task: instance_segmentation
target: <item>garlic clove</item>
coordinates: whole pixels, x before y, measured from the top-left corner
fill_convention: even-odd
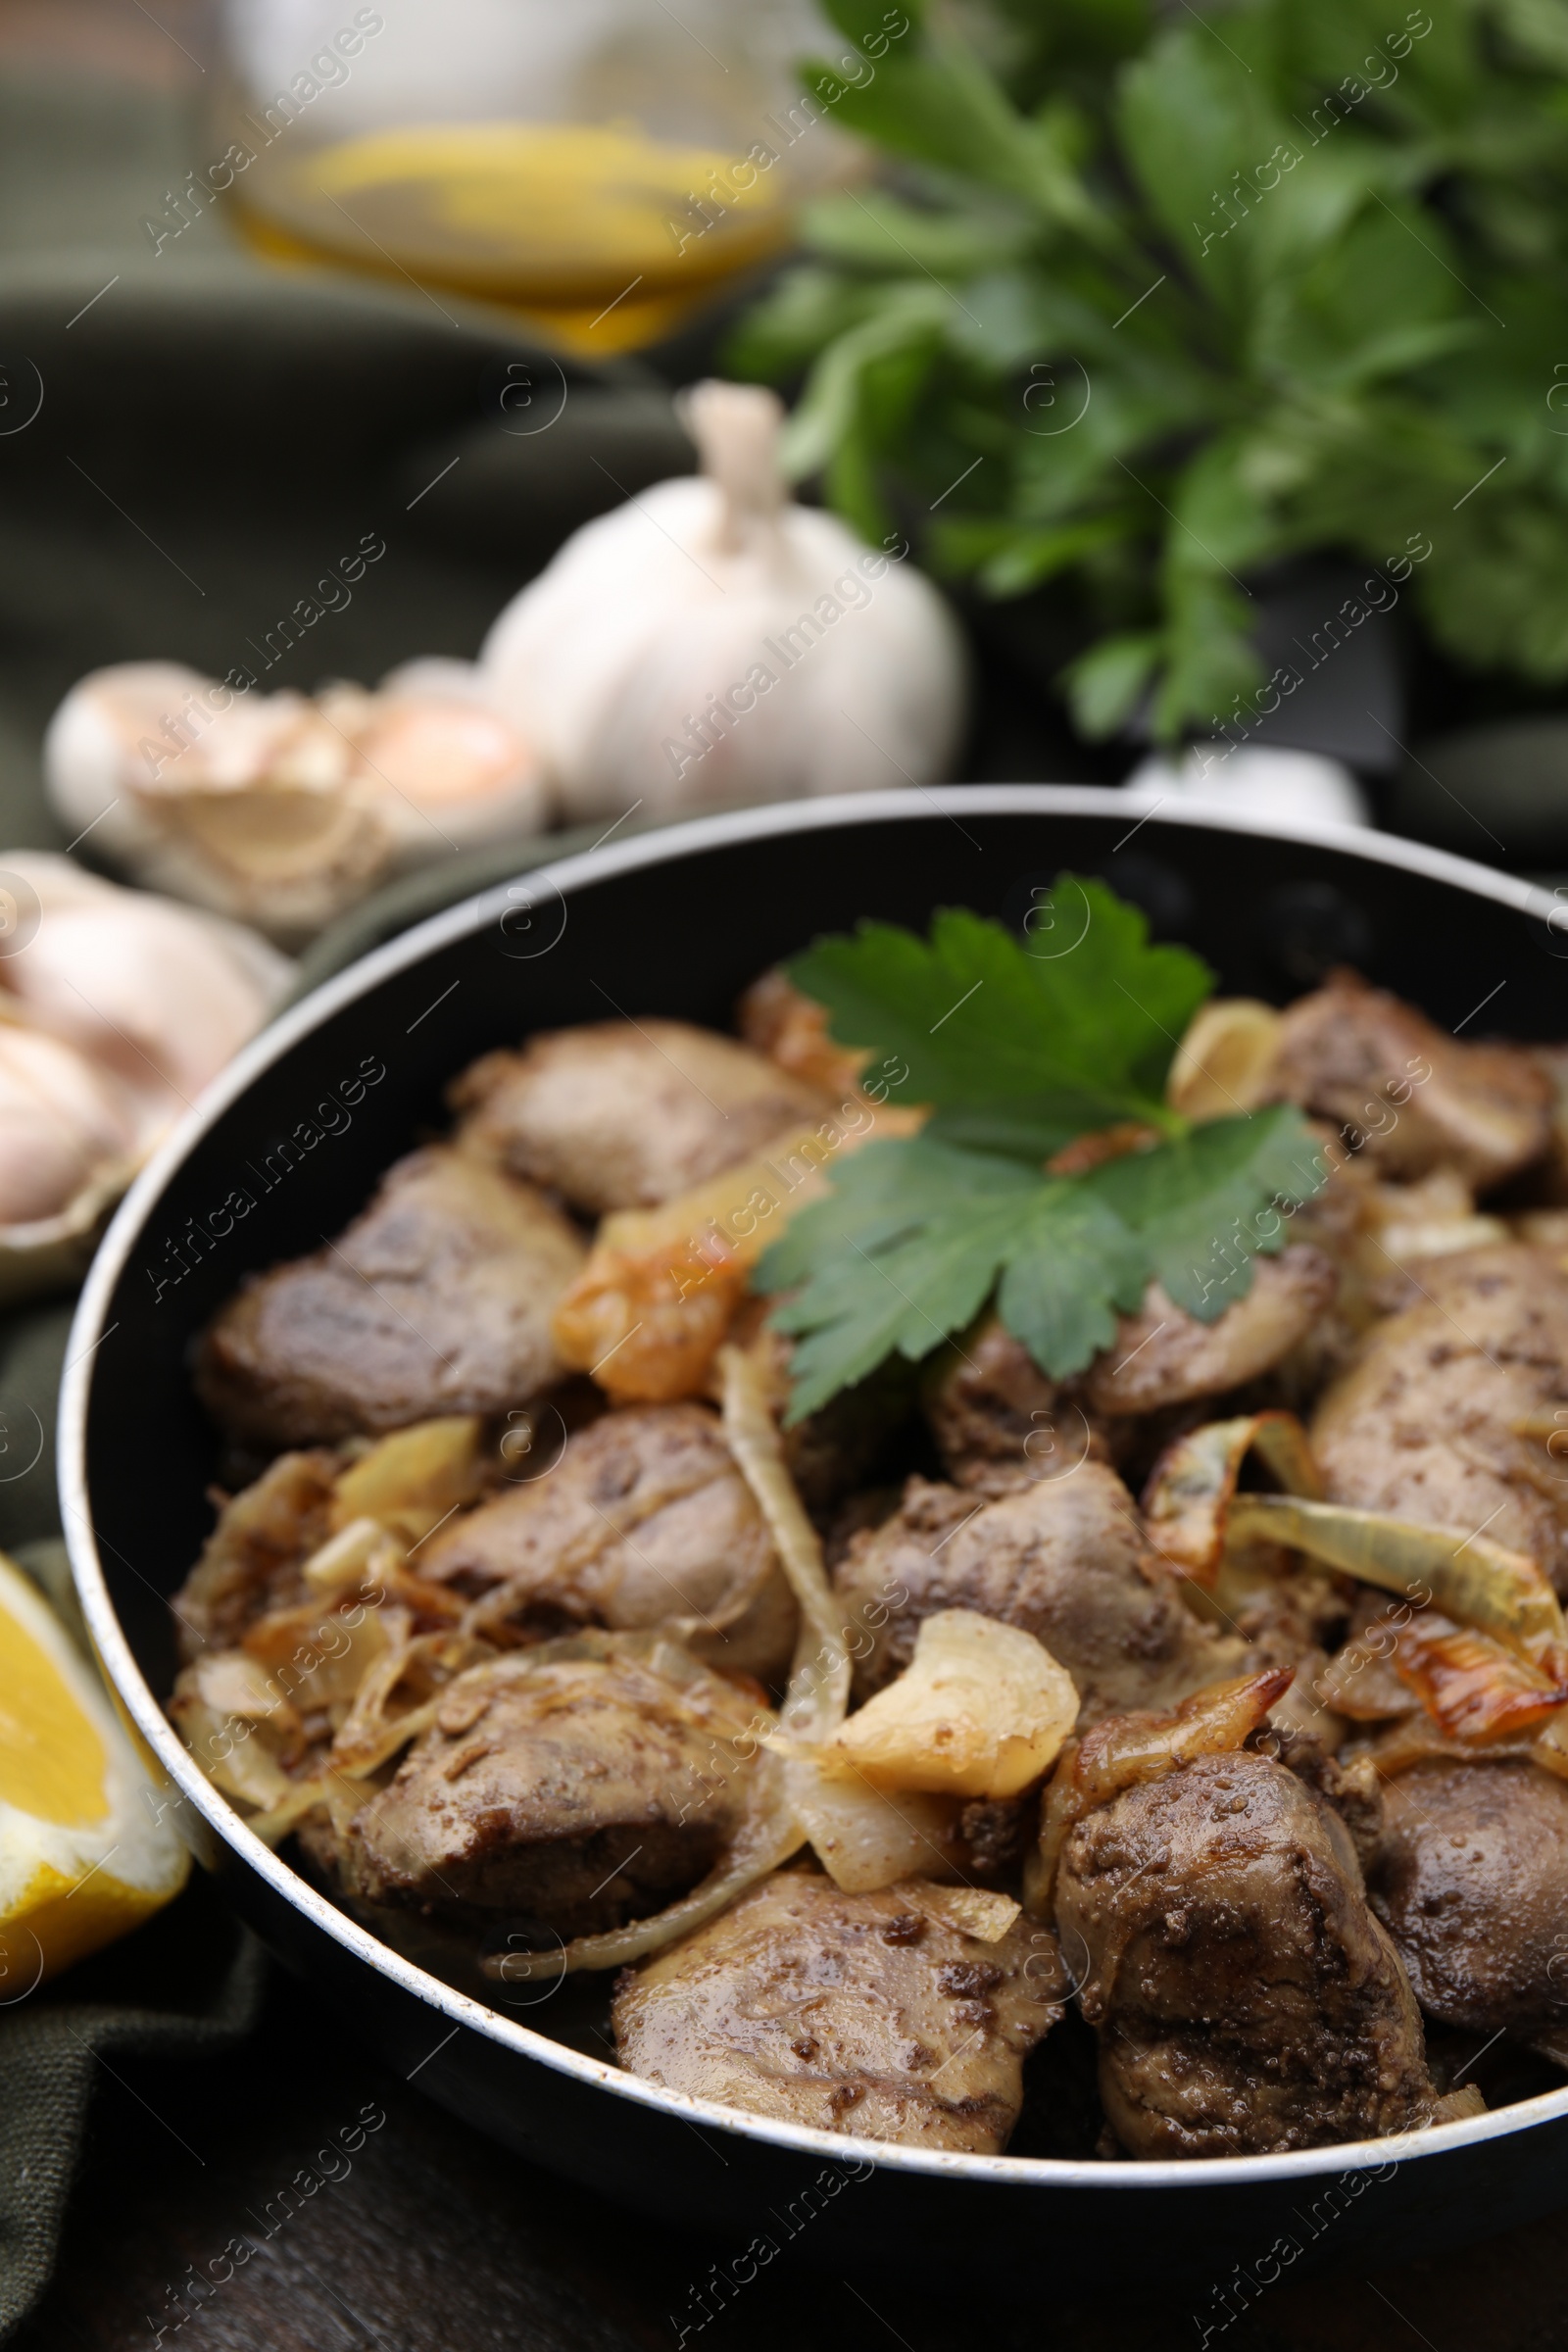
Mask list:
[[[39,912],[36,930],[24,945],[0,961],[0,999],[12,1016],[70,1043],[156,1105],[163,1124],[207,1083],[262,1025],[291,977],[291,965],[265,945],[189,908],[87,875],[64,858],[29,852],[0,853],[0,865],[34,893]]]
[[[432,662],[408,665],[377,692],[338,683],[316,697],[236,691],[171,663],[124,664],[87,676],[66,697],[46,735],[46,768],[53,805],[76,834],[93,827],[96,847],[148,886],[257,925],[289,944],[306,939],[395,870],[426,862],[459,847],[515,838],[536,830],[547,812],[538,757],[487,697],[471,664]]]
[[[126,786],[128,770],[147,783],[153,782],[158,747],[166,745],[165,716],[179,710],[183,700],[206,684],[197,672],[177,663],[148,662],[113,665],[90,674],[69,693],[52,717],[43,742],[43,764],[51,803],[63,824],[74,838],[92,831],[97,854],[115,862],[130,861],[157,841],[157,828],[141,809],[138,789]]]
[[[618,813],[640,799],[651,812],[929,781],[948,773],[962,729],[965,669],[961,637],[945,602],[907,560],[865,548],[836,517],[784,500],[776,447],[783,412],[771,393],[710,381],[681,396],[681,412],[698,443],[704,472],[660,484],[580,529],[493,623],[479,660],[498,705],[519,729],[533,732],[564,813],[574,818]]]
[[[332,792],[341,785],[352,765],[352,752],[337,732],[321,724],[311,702],[288,689],[266,697],[233,697],[225,708],[212,712],[186,742],[168,729],[171,748],[159,755],[150,739],[145,752],[149,773],[136,786],[146,800],[175,802],[206,793],[217,795],[254,790],[276,778],[301,791]],[[201,680],[208,692],[225,692],[212,681]]]
[[[11,1022],[0,1023],[0,1228],[35,1225],[61,1215],[98,1173],[129,1162],[136,1149],[137,1112],[132,1100],[112,1073],[100,1070],[74,1046]]]
[[[152,889],[258,925],[290,942],[305,938],[383,878],[392,861],[392,841],[369,797],[353,789],[353,740],[297,692],[240,693],[172,663],[132,663],[91,673],[68,694],[45,735],[45,770],[52,805],[76,834],[92,826],[94,849]]]
[[[243,695],[179,663],[146,662],[114,665],[88,674],[66,696],[45,732],[44,762],[52,799],[62,818],[86,823],[101,815],[112,839],[122,829],[108,813],[111,803],[128,791],[135,801],[172,799],[204,789],[236,790],[255,784],[273,767],[288,741],[312,713],[309,700],[287,689],[270,695]]]
[[[9,888],[29,906],[22,944],[0,958],[0,1308],[81,1277],[109,1207],[192,1096],[264,1022],[292,978],[292,966],[262,939],[219,918],[119,887],[53,854],[0,851]]]
[[[384,832],[374,808],[346,788],[327,791],[318,782],[275,775],[261,785],[228,792],[191,794],[178,808],[184,855],[205,862],[215,881],[223,878],[225,902],[243,906],[252,901],[281,922],[276,903],[283,892],[318,896],[322,880],[369,879],[377,876],[385,860]]]
[[[432,837],[439,846],[480,846],[537,832],[549,815],[548,796],[539,757],[520,730],[500,711],[475,664],[433,658],[405,664],[384,678],[357,737],[360,760],[383,787],[382,812],[399,844],[401,863],[417,863],[429,856]]]
[[[131,1091],[71,1045],[0,1016],[0,1309],[9,1309],[34,1295],[79,1281],[108,1211],[128,1181],[141,1154],[138,1134],[141,1112]]]

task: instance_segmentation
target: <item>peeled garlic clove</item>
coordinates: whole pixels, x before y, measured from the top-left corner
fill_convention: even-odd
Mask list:
[[[8,1022],[0,1024],[0,1228],[35,1225],[60,1216],[100,1171],[130,1161],[136,1143],[136,1109],[111,1074],[96,1069],[84,1054],[64,1041]]]
[[[398,844],[400,864],[420,864],[440,849],[480,846],[537,832],[548,816],[548,798],[539,758],[514,725],[502,715],[474,664],[432,658],[404,665],[384,678],[356,739],[360,760],[383,788],[382,814]]]
[[[774,395],[757,387],[705,382],[683,397],[683,416],[699,446],[702,473],[659,484],[580,529],[500,616],[485,641],[479,662],[504,712],[535,738],[566,814],[617,814],[640,798],[650,812],[937,780],[948,772],[963,720],[963,656],[958,629],[940,596],[909,563],[864,547],[835,516],[787,502],[776,457],[782,411]]]

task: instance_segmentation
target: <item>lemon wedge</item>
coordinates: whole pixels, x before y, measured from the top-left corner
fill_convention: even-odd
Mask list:
[[[23,1998],[46,1978],[134,1927],[180,1890],[190,1858],[173,1829],[168,1795],[156,1789],[98,1679],[27,1578],[0,1554],[0,2008]]]

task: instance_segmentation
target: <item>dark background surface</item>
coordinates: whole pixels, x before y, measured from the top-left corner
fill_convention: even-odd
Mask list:
[[[59,844],[38,791],[37,735],[51,708],[81,669],[111,660],[165,654],[221,668],[366,529],[381,530],[389,550],[350,611],[326,623],[273,682],[309,687],[328,674],[368,677],[420,651],[470,653],[497,607],[600,493],[590,468],[611,420],[574,385],[569,427],[533,446],[488,429],[483,381],[504,336],[418,303],[266,279],[212,217],[155,263],[138,221],[199,158],[204,12],[171,0],[0,0],[0,355],[30,354],[48,386],[37,428],[0,443],[0,845]],[[1187,2295],[1129,2306],[1114,2277],[1089,2277],[1045,2254],[1028,2306],[1003,2305],[980,2278],[961,2302],[931,2290],[915,2244],[904,2278],[813,2273],[808,2230],[705,2327],[703,2283],[741,2247],[652,2228],[500,2152],[364,2053],[353,2031],[278,1973],[260,2030],[239,2056],[193,2067],[101,2062],[85,2160],[54,2287],[18,2341],[28,2352],[140,2352],[163,2341],[214,2352],[634,2352],[687,2343],[776,2352],[903,2345],[906,2352],[1122,2351],[1199,2344],[1216,2313]],[[1565,2342],[1560,2219],[1438,2261],[1271,2289],[1210,2341],[1249,2352],[1356,2352],[1363,2346],[1525,2352]],[[970,773],[1091,780],[1090,763],[1004,684],[985,693]],[[617,411],[615,473],[630,488],[679,464],[656,379],[624,368],[620,382],[644,385],[644,412]],[[65,1308],[50,1306],[0,1329],[0,1390],[45,1381],[64,1345]],[[51,1446],[24,1480],[3,1490],[7,1541],[46,1535],[53,1521]],[[140,1936],[220,1947],[230,1932],[201,1884]],[[190,2286],[236,2238],[255,2249],[227,2283],[199,2296]],[[368,2107],[386,2118],[349,2160],[328,2151]],[[321,2183],[280,2227],[267,2213],[300,2176]],[[409,504],[454,453],[464,460],[438,493]],[[122,283],[67,325],[117,272]]]

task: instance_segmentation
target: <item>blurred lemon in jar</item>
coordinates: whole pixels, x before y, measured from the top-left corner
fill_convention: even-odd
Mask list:
[[[167,1799],[156,1791],[98,1680],[27,1578],[0,1554],[0,2008],[22,1999],[46,1978],[140,1923],[180,1889],[190,1858],[172,1826]]]

